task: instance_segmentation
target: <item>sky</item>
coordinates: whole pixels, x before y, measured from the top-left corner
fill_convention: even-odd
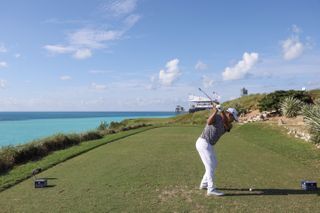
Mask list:
[[[188,95],[202,95],[197,88],[202,89],[222,102],[239,97],[241,88],[245,87],[250,94],[259,93],[268,93],[276,90],[303,89],[311,90],[320,87],[320,0],[268,0],[263,1],[245,0],[240,1],[232,0],[160,0],[27,0],[0,0],[0,111],[173,111],[178,104],[188,109]]]

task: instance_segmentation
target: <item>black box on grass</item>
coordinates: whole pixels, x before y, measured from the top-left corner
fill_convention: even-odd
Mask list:
[[[37,179],[33,182],[35,183],[35,188],[42,188],[47,187],[47,180],[45,179]]]
[[[301,183],[301,188],[304,190],[309,191],[313,191],[317,190],[317,183],[314,181],[310,181],[302,180]]]

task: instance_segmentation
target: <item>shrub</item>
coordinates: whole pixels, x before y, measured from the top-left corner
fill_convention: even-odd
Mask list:
[[[69,134],[68,137],[70,141],[72,144],[73,145],[78,145],[81,141],[80,134]]]
[[[100,130],[99,133],[104,136],[105,135],[113,134],[117,132],[116,131],[112,129],[106,129],[104,130]]]
[[[13,165],[9,160],[8,162],[6,158],[5,160],[1,155],[0,157],[0,174],[2,174],[11,169]]]
[[[153,124],[139,123],[138,123],[130,125],[125,125],[125,124],[121,122],[122,123],[114,122],[117,124],[113,124],[109,126],[109,128],[102,130],[98,131],[100,135],[104,135],[113,134],[120,131],[126,131],[135,129],[148,126],[150,126]],[[111,126],[116,127],[118,127],[115,129],[111,129]]]
[[[101,121],[100,125],[98,126],[97,130],[104,130],[108,128],[109,124],[105,121]]]
[[[289,97],[287,97],[281,102],[280,107],[281,105],[281,110],[282,114],[286,116],[287,117],[296,117],[300,112],[303,105],[303,102],[291,96]]]
[[[87,132],[81,135],[81,141],[86,141],[100,139],[104,136],[100,133],[101,132],[96,131],[91,131]]]
[[[109,129],[119,129],[124,126],[126,125],[121,122],[118,122],[112,121],[109,126]]]
[[[58,134],[51,137],[46,138],[42,140],[41,141],[42,145],[47,148],[48,151],[54,151],[67,148],[68,147],[79,144],[80,142],[80,136],[76,134],[65,135],[63,134]]]
[[[14,147],[10,146],[9,146],[1,149],[0,156],[0,174],[2,174],[11,169],[14,165],[14,158],[16,154],[16,151]]]
[[[49,151],[53,151],[61,149],[64,147],[63,144],[64,135],[60,134],[53,136],[42,140],[44,141],[42,142],[43,146],[47,148]]]
[[[30,160],[36,160],[41,158],[42,157],[47,155],[48,153],[48,149],[40,144],[33,143],[29,143],[31,144],[28,144],[17,147],[16,153],[14,159],[14,163],[16,164],[20,164],[26,162]]]
[[[317,100],[314,105],[307,105],[302,108],[302,113],[306,122],[310,128],[311,140],[315,143],[320,143],[320,100]]]
[[[300,91],[290,90],[288,91],[280,90],[269,94],[260,100],[258,106],[260,111],[270,111],[274,110],[279,113],[280,113],[281,105],[280,105],[283,100],[287,97],[291,97],[290,96],[299,100],[305,103],[309,104],[313,103],[312,98],[304,91]]]

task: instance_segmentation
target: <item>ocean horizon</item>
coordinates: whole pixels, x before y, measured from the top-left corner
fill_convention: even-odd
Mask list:
[[[102,121],[109,123],[116,120],[118,122],[125,119],[140,118],[162,118],[174,116],[176,112],[153,112],[149,111],[145,112],[141,111],[133,112],[80,112],[56,111],[46,112],[0,112],[0,147],[12,145],[17,145],[26,143],[56,134],[61,133],[78,133],[96,129]]]

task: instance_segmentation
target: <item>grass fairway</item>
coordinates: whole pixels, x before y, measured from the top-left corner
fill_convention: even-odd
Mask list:
[[[60,164],[42,173],[38,176],[49,178],[50,187],[43,189],[34,189],[32,179],[27,180],[0,193],[0,200],[1,212],[237,212],[317,212],[320,208],[320,199],[319,192],[307,192],[300,190],[300,180],[305,179],[315,180],[319,183],[320,171],[319,165],[320,153],[310,145],[287,137],[269,127],[258,124],[250,124],[242,126],[237,126],[231,133],[224,136],[215,147],[218,158],[218,166],[216,178],[217,187],[227,194],[222,197],[207,197],[205,192],[198,189],[199,184],[204,171],[203,166],[195,149],[195,142],[203,127],[165,127],[153,129],[120,140],[116,142],[104,145]],[[251,186],[254,190],[248,191]]]

